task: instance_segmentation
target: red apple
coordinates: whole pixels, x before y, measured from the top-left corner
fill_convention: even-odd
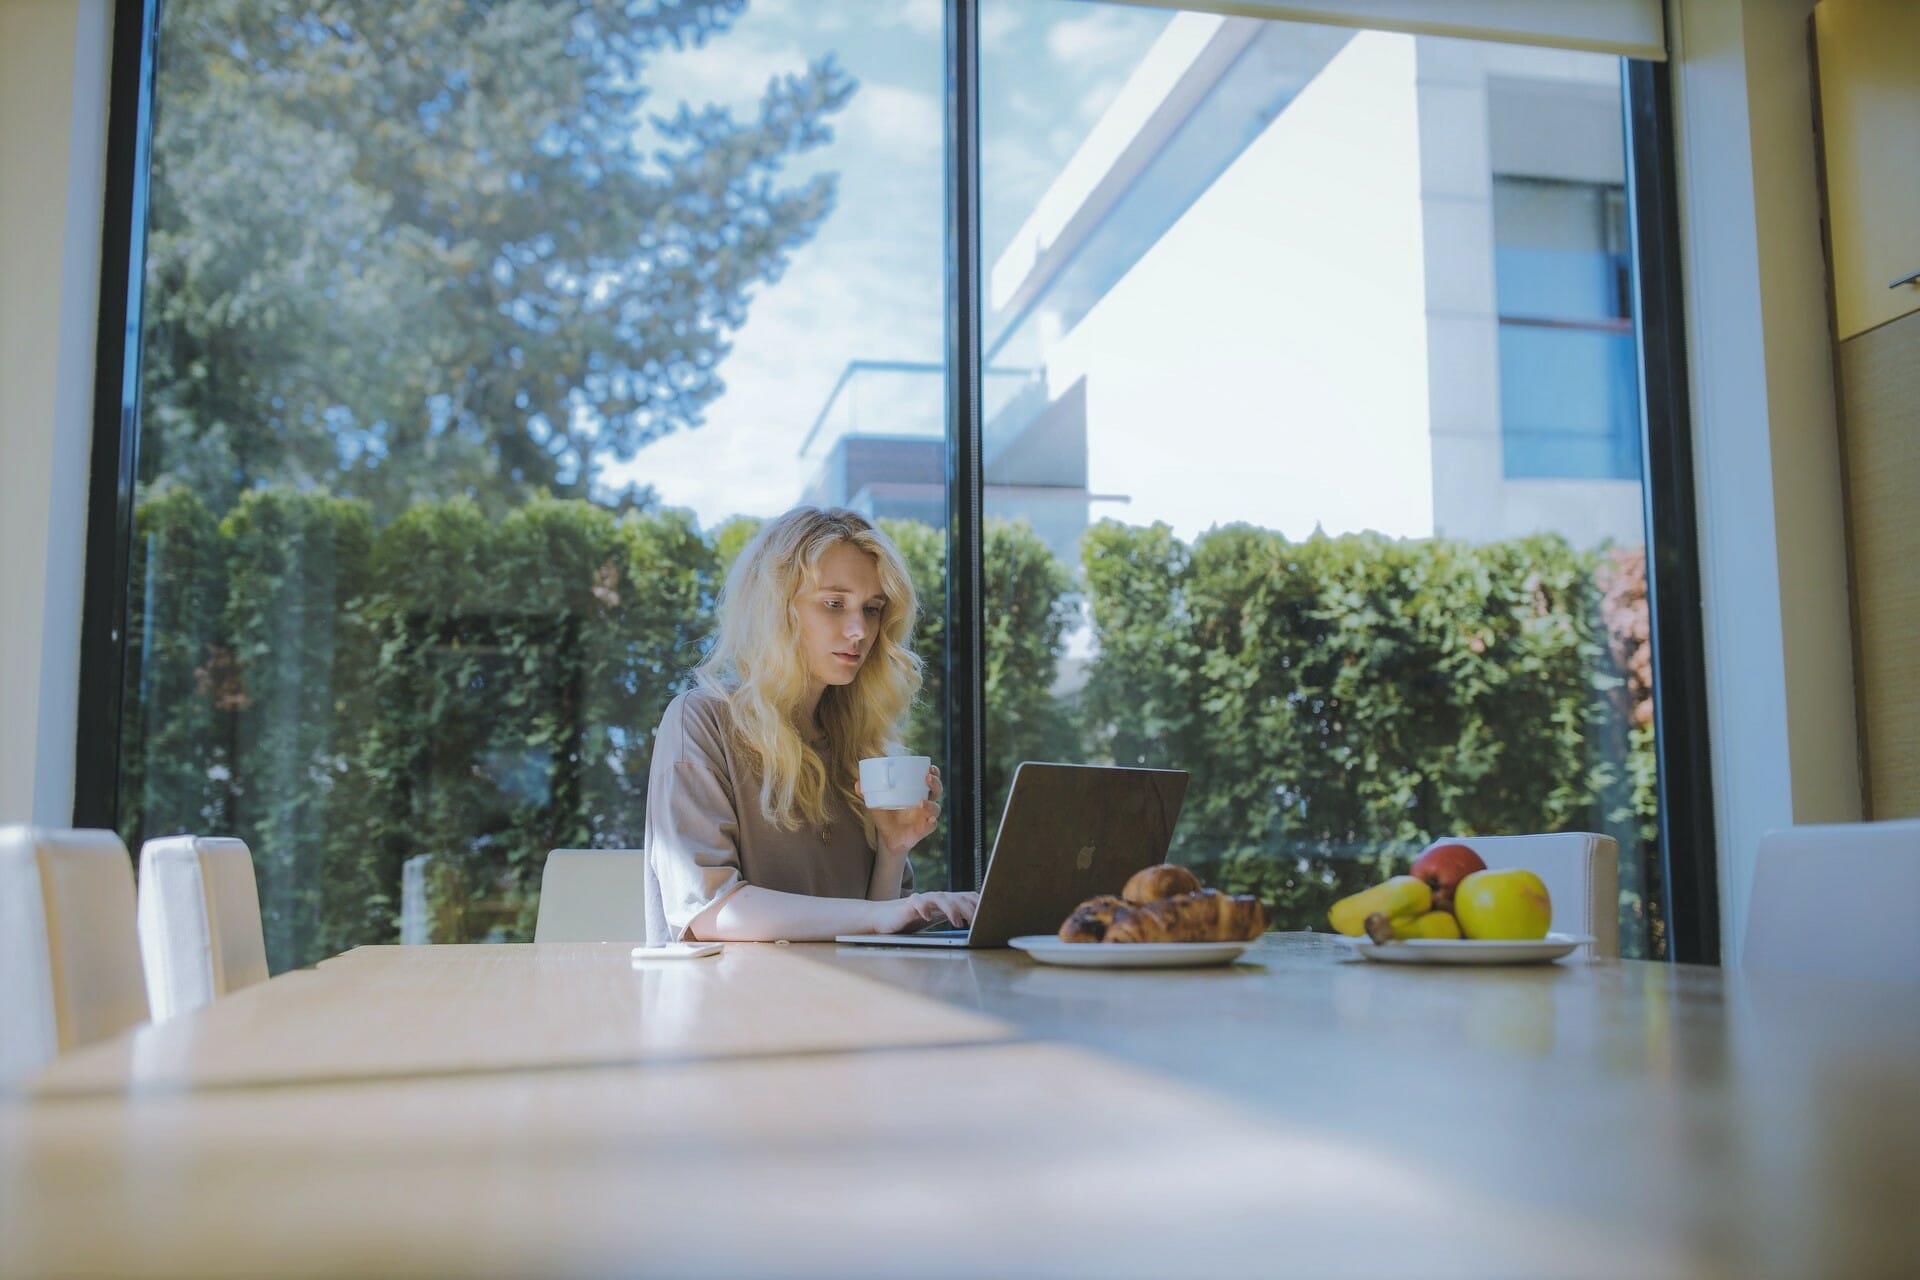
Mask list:
[[[1426,882],[1432,890],[1432,910],[1452,910],[1456,886],[1468,875],[1486,869],[1486,865],[1479,855],[1466,845],[1455,842],[1441,842],[1428,847],[1412,864],[1410,875]]]

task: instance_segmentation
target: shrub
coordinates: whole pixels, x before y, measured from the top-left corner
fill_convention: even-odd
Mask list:
[[[700,658],[723,573],[757,523],[735,520],[704,537],[684,512],[618,514],[577,500],[537,499],[495,522],[467,499],[416,504],[375,536],[365,505],[281,488],[251,491],[218,525],[192,493],[177,488],[146,495],[139,508],[119,821],[129,842],[175,830],[233,831],[254,847],[272,967],[279,971],[361,943],[398,939],[403,862],[431,853],[427,909],[440,941],[530,938],[546,850],[639,846],[654,728]],[[1623,910],[1637,918],[1657,796],[1650,725],[1631,724],[1642,691],[1624,682],[1608,647],[1631,658],[1632,588],[1618,588],[1629,555],[1577,552],[1551,536],[1481,546],[1358,535],[1291,542],[1268,530],[1228,525],[1185,545],[1167,528],[1102,523],[1086,533],[1078,579],[1026,525],[990,521],[983,533],[987,840],[1020,759],[1073,759],[1187,768],[1194,774],[1174,853],[1223,889],[1259,893],[1283,927],[1318,927],[1328,904],[1440,834],[1593,827],[1623,841]],[[904,740],[946,764],[945,534],[926,525],[888,521],[923,601],[916,643],[927,673]],[[946,820],[913,860],[922,887],[946,883]],[[1092,657],[1065,661],[1082,605],[1092,626]],[[1598,574],[1610,590],[1604,626]]]
[[[1118,762],[1189,768],[1193,774],[1175,854],[1221,888],[1259,894],[1285,927],[1321,927],[1330,901],[1371,881],[1439,835],[1585,828],[1615,833],[1634,863],[1654,793],[1635,792],[1625,776],[1629,747],[1614,671],[1599,625],[1595,554],[1576,553],[1559,537],[1539,536],[1479,546],[1444,540],[1393,540],[1370,534],[1289,540],[1243,524],[1215,529],[1187,549],[1162,524],[1140,529],[1106,521],[1090,531],[1082,547],[1099,653],[1088,688],[1089,748]]]

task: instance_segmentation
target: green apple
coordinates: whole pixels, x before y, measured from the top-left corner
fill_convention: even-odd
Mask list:
[[[1550,897],[1546,886],[1535,873],[1522,869],[1476,871],[1459,882],[1454,894],[1454,911],[1465,937],[1478,940],[1537,940],[1546,937],[1552,917]]]

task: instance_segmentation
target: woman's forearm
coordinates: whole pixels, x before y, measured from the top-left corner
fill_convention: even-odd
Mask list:
[[[866,897],[874,902],[900,899],[907,858],[906,851],[890,854],[883,849],[875,857]]]
[[[894,901],[865,901],[857,899],[816,897],[745,885],[701,913],[689,925],[686,936],[689,940],[716,941],[827,941],[840,934],[888,932],[903,926],[893,918],[901,914],[898,899],[898,872],[896,868]]]

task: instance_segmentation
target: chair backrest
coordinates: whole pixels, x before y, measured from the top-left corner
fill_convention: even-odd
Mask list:
[[[139,934],[153,1019],[160,1022],[269,977],[252,856],[245,842],[232,838],[179,835],[148,840],[141,849],[138,897]]]
[[[135,928],[135,892],[131,860],[124,845],[112,831],[0,826],[0,1080],[18,1078],[59,1053],[118,1033],[147,1019],[148,1007]]]
[[[1920,983],[1920,934],[1915,931],[1912,913],[1920,897],[1920,819],[1796,827],[1768,833],[1761,839],[1753,878],[1741,964],[1742,968]]]
[[[557,849],[550,852],[544,866],[535,932],[535,942],[645,941],[646,935],[646,856],[642,850],[593,850]]]
[[[1491,869],[1525,868],[1538,875],[1547,888],[1552,904],[1551,930],[1565,933],[1590,935],[1596,940],[1588,950],[1596,958],[1619,957],[1619,882],[1617,841],[1611,836],[1580,831],[1492,837],[1485,836],[1445,837],[1473,848]]]

